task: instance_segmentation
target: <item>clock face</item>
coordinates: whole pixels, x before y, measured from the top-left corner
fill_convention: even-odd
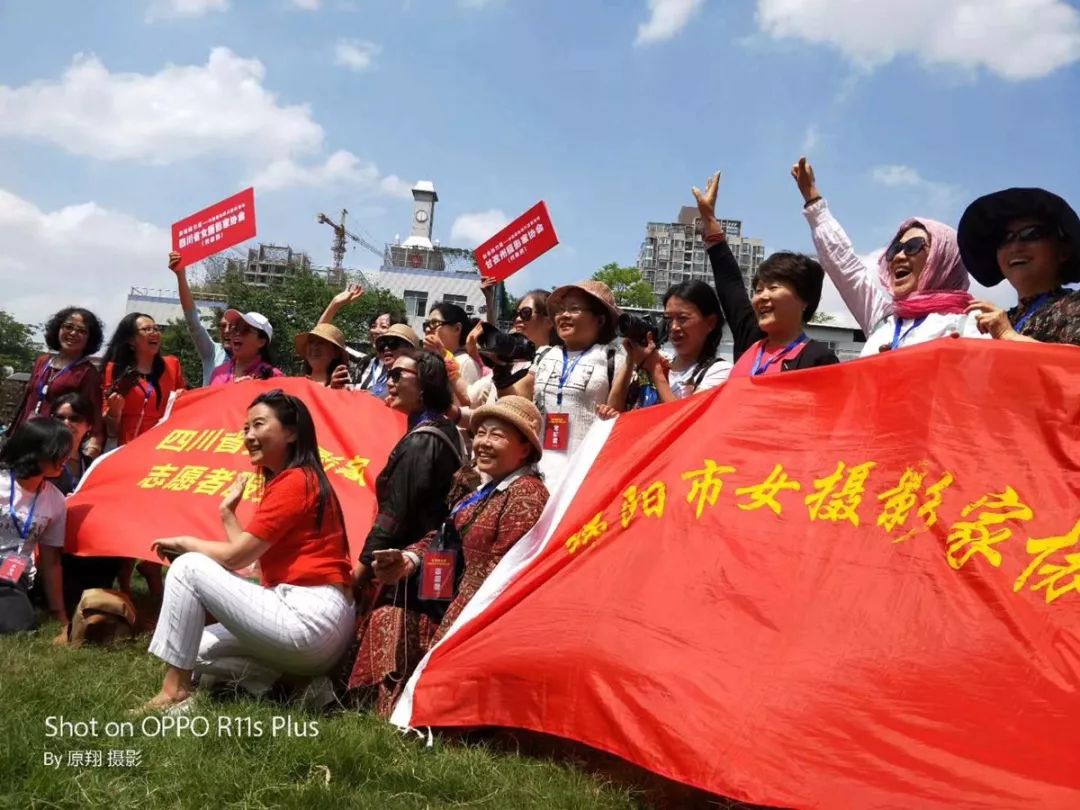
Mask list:
[[[428,213],[424,210],[420,210],[415,213],[415,219],[420,223],[425,223],[428,219]]]

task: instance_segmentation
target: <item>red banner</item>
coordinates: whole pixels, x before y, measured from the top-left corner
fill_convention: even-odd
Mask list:
[[[480,275],[502,281],[557,245],[558,239],[550,219],[545,203],[541,201],[477,248],[474,252]]]
[[[252,471],[241,430],[251,401],[261,393],[278,387],[301,398],[312,413],[325,471],[342,505],[353,558],[358,557],[377,510],[375,480],[405,428],[404,418],[367,393],[330,389],[301,378],[283,378],[187,391],[177,399],[169,417],[132,442],[97,461],[68,503],[67,550],[82,554],[113,555],[155,560],[149,545],[161,536],[191,535],[208,539],[224,538],[217,505],[239,473]],[[262,477],[254,474],[250,479],[237,513],[244,526],[261,496]]]
[[[1080,368],[1080,351],[1073,347],[948,340],[818,370],[739,380],[676,404],[635,412],[596,427],[537,527],[510,552],[415,676],[393,718],[412,727],[517,727],[566,737],[615,754],[663,776],[741,801],[798,808],[1080,808]]]
[[[256,235],[256,224],[253,187],[241,192],[206,208],[172,225],[172,250],[180,252],[183,266],[188,266],[207,257],[252,238]]]

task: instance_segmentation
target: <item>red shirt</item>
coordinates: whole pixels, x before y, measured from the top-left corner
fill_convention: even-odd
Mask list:
[[[299,468],[289,468],[275,476],[266,487],[258,510],[244,531],[271,545],[259,560],[263,587],[273,587],[279,584],[305,586],[336,585],[351,586],[352,578],[348,547],[342,519],[335,501],[330,499],[325,507],[321,530],[316,525],[317,503],[319,491],[318,480],[312,472]]]
[[[123,445],[156,426],[164,414],[170,395],[173,391],[186,389],[186,385],[178,357],[164,354],[163,359],[165,368],[159,380],[160,398],[149,380],[141,379],[127,392],[121,417],[119,434],[117,438],[118,445]],[[103,387],[106,392],[115,380],[115,364],[110,362],[106,366],[104,376]]]
[[[772,350],[764,349],[761,356],[759,375],[769,375],[783,372],[783,362],[797,359],[809,341],[804,341],[798,345],[785,351],[785,347],[780,347]],[[764,348],[765,338],[751,345],[737,360],[730,374],[728,379],[753,376],[753,369],[758,357],[758,352]]]

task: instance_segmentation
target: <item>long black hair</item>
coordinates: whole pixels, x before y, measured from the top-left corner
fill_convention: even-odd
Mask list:
[[[45,325],[44,336],[46,344],[52,351],[60,352],[61,347],[59,337],[60,327],[73,315],[79,315],[84,321],[87,331],[87,343],[83,351],[83,357],[91,356],[100,349],[104,336],[104,330],[101,322],[95,314],[86,309],[78,307],[67,307],[54,314]]]
[[[154,319],[145,313],[135,312],[127,315],[119,322],[111,338],[103,360],[104,366],[113,363],[113,380],[118,380],[130,368],[134,368],[136,360],[134,350],[131,343],[137,334],[136,322],[140,318]],[[160,405],[162,394],[159,380],[165,371],[165,362],[159,350],[154,357],[148,379],[156,394],[156,403]]]
[[[533,311],[533,317],[549,317],[547,309],[547,304],[551,291],[538,288],[527,292],[519,300],[519,309],[523,302],[530,298],[534,301]],[[548,346],[557,346],[561,345],[561,341],[556,330],[553,321],[549,330]],[[511,323],[515,315],[511,312]]]
[[[416,362],[417,379],[424,409],[442,414],[449,410],[453,402],[453,397],[444,359],[428,351],[421,349],[411,349],[402,354]]]
[[[468,316],[464,309],[456,304],[445,302],[440,302],[431,307],[431,312],[437,312],[447,326],[459,325],[461,329],[458,349],[463,347],[470,332],[476,327],[478,320]]]
[[[65,462],[69,457],[72,448],[73,436],[66,426],[51,417],[39,416],[27,420],[14,431],[0,450],[0,468],[7,469],[15,479],[29,478],[42,474],[42,464]]]
[[[345,531],[344,516],[338,499],[327,477],[321,460],[314,422],[306,405],[299,398],[286,394],[280,389],[274,389],[258,396],[249,404],[249,409],[258,405],[264,405],[272,410],[282,426],[295,432],[295,441],[291,444],[289,456],[283,469],[300,468],[311,473],[317,481],[318,491],[316,510],[316,527],[321,530],[328,503],[334,506],[344,534]],[[268,472],[264,470],[264,478]]]
[[[708,334],[696,362],[700,363],[707,362],[715,358],[722,338],[725,322],[717,294],[711,286],[700,280],[693,279],[675,284],[668,288],[663,297],[663,304],[665,308],[669,298],[676,297],[684,300],[695,306],[701,313],[703,317],[716,316],[716,325]]]

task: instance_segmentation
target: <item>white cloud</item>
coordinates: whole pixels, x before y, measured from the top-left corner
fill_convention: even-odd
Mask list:
[[[162,19],[197,18],[214,11],[226,11],[229,7],[229,0],[155,0],[148,8],[146,14],[147,23]]]
[[[451,243],[475,247],[480,245],[508,224],[511,220],[500,210],[492,209],[487,211],[463,214],[456,218],[451,229]]]
[[[645,45],[670,39],[685,27],[692,17],[704,5],[704,0],[649,0],[650,18],[645,22],[638,25],[635,45]]]
[[[765,33],[777,38],[789,37],[831,46],[862,67],[871,68],[883,65],[902,55],[913,55],[926,65],[947,65],[969,70],[984,68],[1010,81],[1043,77],[1080,59],[1080,12],[1064,0],[910,0],[899,11],[894,4],[861,0],[757,0],[758,24]]]
[[[800,154],[805,155],[813,151],[820,142],[820,133],[816,124],[810,124],[806,130],[800,148]]]
[[[969,196],[964,188],[956,185],[926,179],[915,169],[907,166],[893,164],[891,165],[879,165],[872,170],[871,177],[876,182],[889,188],[907,189],[916,194],[930,211],[949,209],[957,205]]]
[[[262,192],[297,187],[307,187],[318,188],[332,186],[348,186],[393,197],[411,198],[411,187],[395,175],[382,176],[374,163],[363,160],[347,150],[338,150],[321,163],[303,165],[288,157],[276,160],[256,174],[250,182]]]
[[[317,10],[321,7],[321,0],[290,0],[293,7],[302,10],[312,11]]]
[[[70,304],[88,307],[104,320],[110,330],[124,313],[126,293],[131,286],[172,287],[175,282],[165,263],[171,240],[168,230],[91,202],[69,205],[52,212],[42,211],[32,202],[0,188],[0,289],[5,290],[2,307],[24,323],[40,323],[59,308]]]
[[[206,65],[186,66],[168,65],[155,74],[111,73],[95,55],[78,55],[59,81],[40,81],[16,88],[0,85],[0,135],[18,136],[50,142],[71,153],[106,160],[130,160],[161,165],[214,154],[273,159],[301,152],[317,152],[321,147],[324,133],[306,105],[283,105],[263,84],[266,67],[257,59],[243,59],[226,47],[213,48]]]
[[[357,72],[365,71],[373,65],[375,57],[380,53],[381,47],[373,42],[354,39],[338,41],[335,48],[335,63]]]

